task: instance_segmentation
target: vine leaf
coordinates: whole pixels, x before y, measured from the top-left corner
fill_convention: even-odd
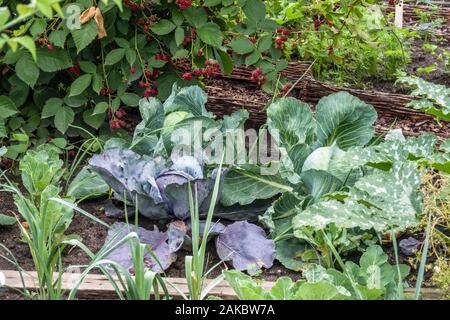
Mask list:
[[[199,38],[205,43],[214,47],[218,48],[222,46],[223,38],[223,36],[220,30],[220,28],[217,24],[212,22],[208,22],[200,26],[197,31],[198,33]]]
[[[69,97],[76,96],[81,94],[90,86],[92,79],[92,75],[90,74],[84,74],[75,80],[72,84],[70,88],[70,92]]]
[[[161,19],[160,21],[155,24],[151,27],[151,31],[158,35],[164,35],[168,34],[173,31],[176,27],[176,25],[172,22],[166,19]]]
[[[40,72],[38,67],[30,54],[23,54],[16,64],[15,69],[17,76],[28,85],[33,88],[37,81],[39,77]]]
[[[52,51],[48,51],[47,49],[39,48],[37,50],[37,64],[40,69],[45,72],[54,72],[72,67],[72,62],[67,52],[61,48],[56,48]]]
[[[55,126],[60,132],[65,133],[67,130],[70,124],[73,123],[75,115],[74,111],[69,107],[61,107],[55,116],[54,122]]]
[[[98,31],[98,27],[95,21],[91,20],[80,28],[81,29],[76,30],[72,30],[71,32],[75,45],[77,49],[77,53],[79,53],[96,39]]]

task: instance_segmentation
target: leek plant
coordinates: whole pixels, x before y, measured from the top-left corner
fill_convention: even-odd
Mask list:
[[[201,300],[205,299],[211,290],[221,282],[224,278],[223,274],[213,279],[206,285],[206,279],[211,272],[219,266],[222,261],[216,264],[208,270],[205,270],[207,264],[206,247],[209,235],[212,228],[212,219],[220,187],[220,183],[222,168],[222,163],[219,167],[215,182],[210,204],[207,214],[203,235],[200,231],[200,216],[196,185],[193,186],[195,191],[195,200],[194,198],[191,184],[189,184],[189,199],[192,239],[192,255],[185,257],[185,276],[188,288],[188,295],[172,284],[166,279],[167,282],[186,300]]]
[[[66,246],[65,240],[72,238],[64,234],[71,222],[73,213],[71,209],[51,201],[50,198],[59,197],[60,190],[58,184],[63,172],[62,165],[57,149],[49,145],[44,145],[34,150],[29,150],[19,164],[23,183],[28,193],[24,195],[7,177],[2,175],[6,182],[0,185],[0,191],[10,192],[14,194],[15,203],[23,223],[18,223],[23,241],[28,245],[37,275],[38,289],[32,296],[42,299],[61,299],[63,294],[61,287],[62,273],[62,267],[61,254]],[[21,271],[17,261],[9,260]],[[53,276],[56,271],[58,276]]]
[[[73,214],[72,208],[61,203],[70,203],[71,199],[63,199],[59,196],[60,192],[59,183],[64,171],[63,162],[59,156],[59,149],[51,145],[43,145],[33,150],[29,150],[19,163],[22,181],[27,193],[23,194],[20,189],[16,186],[2,173],[2,178],[7,182],[0,184],[0,190],[14,194],[14,198],[20,217],[16,217],[23,241],[28,245],[36,272],[38,288],[36,292],[29,292],[24,288],[23,292],[25,296],[42,300],[59,300],[63,298],[65,293],[62,289],[62,279],[63,271],[61,255],[67,245],[79,238],[75,236],[69,236],[65,234],[72,220]],[[13,257],[10,251],[3,247],[7,254],[0,256],[8,261],[17,268],[21,275],[24,271]],[[87,217],[101,223],[96,217],[86,213]]]
[[[144,262],[144,258],[147,252],[159,263],[150,246],[141,242],[136,232],[128,232],[126,236],[120,239],[117,238],[122,234],[121,230],[114,235],[103,247],[100,251],[95,254],[87,247],[77,239],[67,241],[68,244],[74,245],[80,248],[91,258],[91,262],[87,265],[79,265],[69,267],[71,268],[83,268],[83,272],[75,283],[68,297],[69,300],[75,298],[80,286],[86,278],[90,271],[97,268],[101,270],[112,286],[119,299],[124,300],[150,300],[153,296],[155,300],[164,299],[170,299],[170,297],[162,275],[161,275],[147,267]],[[109,255],[118,248],[127,244],[130,246],[132,265],[132,271],[128,270],[118,263],[108,259]],[[53,199],[85,215],[90,215],[86,211],[69,202],[58,199]],[[132,226],[128,223],[128,219],[126,218],[127,223],[124,229],[132,230]],[[137,219],[138,215],[135,215],[135,227],[137,232],[138,222]],[[125,212],[127,210],[125,204]],[[107,229],[110,226],[106,225]],[[125,216],[128,216],[126,212]]]

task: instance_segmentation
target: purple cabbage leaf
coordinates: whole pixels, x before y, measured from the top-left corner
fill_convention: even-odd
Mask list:
[[[246,269],[249,274],[254,274],[263,267],[270,268],[275,258],[275,244],[273,240],[267,239],[263,229],[245,221],[241,221],[225,226],[219,222],[213,222],[210,227],[209,238],[216,237],[216,247],[219,258],[224,261],[231,261],[234,268],[241,271]],[[149,246],[156,258],[148,253],[145,254],[144,260],[145,266],[157,272],[161,272],[169,268],[177,257],[176,252],[182,249],[187,250],[192,244],[190,223],[176,219],[169,224],[166,232],[161,232],[155,225],[154,230],[148,230],[141,227],[136,228],[121,222],[114,223],[109,231],[104,245],[112,246],[131,232],[136,231],[141,243]],[[106,259],[111,260],[130,270],[133,266],[130,243],[126,243],[114,250]],[[200,220],[200,234],[204,234],[205,220]]]
[[[190,216],[189,209],[189,181],[192,187],[194,198],[198,199],[201,213],[209,208],[217,170],[213,171],[210,177],[204,179],[202,167],[194,157],[185,156],[175,160],[172,166],[168,168],[162,168],[160,159],[146,160],[138,154],[128,149],[112,148],[105,151],[101,154],[93,156],[89,162],[93,170],[97,172],[115,192],[118,198],[126,199],[129,204],[138,206],[138,211],[146,217],[153,220],[174,218],[184,220]],[[220,193],[217,201],[220,201]]]
[[[209,232],[207,241],[211,240],[210,239],[215,237],[224,232],[224,231],[226,227],[221,223],[217,221],[218,222],[212,222],[209,229]],[[185,250],[189,250],[191,248],[192,244],[192,231],[190,221],[186,222],[187,228],[187,232],[185,235],[184,240],[183,247]],[[206,225],[206,220],[200,220],[199,223],[199,232],[201,238],[203,236]]]
[[[125,211],[124,206],[120,207],[115,205],[112,200],[109,199],[105,205],[104,204],[105,215],[110,218],[124,218],[125,216]],[[128,217],[131,217],[135,214],[135,210],[134,206],[127,206],[127,212],[126,212]]]
[[[401,252],[407,256],[410,256],[417,252],[422,243],[422,242],[413,237],[409,237],[405,239],[402,239],[399,243],[399,245]]]
[[[157,186],[155,178],[159,169],[157,163],[151,160],[149,161],[144,160],[139,154],[127,149],[114,148],[107,150],[100,154],[94,156],[90,159],[89,163],[93,170],[97,172],[110,187],[122,198],[126,197],[126,201],[130,201],[135,205],[137,204],[139,212],[150,219],[161,219],[167,217],[164,201]]]
[[[245,270],[250,274],[254,274],[263,267],[268,268],[272,267],[276,253],[274,240],[268,240],[263,229],[257,225],[251,224],[245,221],[240,221],[229,225],[225,229],[216,239],[216,246],[217,252],[221,260],[226,261],[231,261],[234,268],[240,271]]]
[[[184,242],[186,236],[188,231],[188,227],[185,223],[184,221],[179,220],[175,220],[168,225],[167,233],[168,235],[168,239],[169,249],[172,253],[177,251],[183,246]]]
[[[175,253],[170,250],[167,232],[160,232],[155,225],[154,230],[147,230],[138,226],[137,233],[141,243],[149,246],[158,260],[158,262],[147,252],[144,257],[144,261],[147,267],[157,272],[161,272],[167,269],[176,259]],[[108,232],[105,242],[109,246],[111,246],[118,242],[131,232],[136,231],[135,227],[121,222],[117,222],[113,224]],[[118,263],[128,270],[133,267],[131,252],[130,243],[126,243],[116,249],[105,258]]]

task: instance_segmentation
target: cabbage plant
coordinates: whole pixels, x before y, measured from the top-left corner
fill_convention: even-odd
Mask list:
[[[205,106],[207,99],[205,92],[199,86],[192,86],[180,88],[174,83],[170,97],[163,103],[158,98],[144,98],[139,101],[139,109],[142,120],[136,127],[132,136],[127,138],[114,137],[106,141],[104,146],[105,150],[117,148],[129,150],[146,160],[154,160],[157,167],[164,166],[164,161],[170,157],[175,144],[179,146],[183,143],[179,141],[171,141],[172,133],[177,130],[186,130],[191,133],[191,141],[195,140],[193,126],[196,121],[201,124],[203,130],[210,128],[216,128],[222,131],[233,129],[242,128],[248,116],[248,112],[244,108],[220,120],[215,119],[211,113],[207,112]],[[70,195],[79,199],[84,199],[106,194],[102,182],[98,175],[94,174],[88,165],[75,177],[69,188]],[[199,158],[197,162],[203,162]],[[94,185],[100,186],[95,189]],[[159,164],[155,162],[163,161]]]
[[[204,176],[203,168],[195,158],[186,156],[178,159],[168,165],[169,160],[159,159],[146,160],[141,156],[129,149],[113,148],[94,156],[89,162],[91,167],[126,203],[130,201],[139,213],[152,220],[165,219],[171,221],[166,232],[159,231],[155,225],[154,230],[138,229],[137,233],[142,243],[149,245],[159,263],[148,253],[146,259],[154,270],[160,272],[168,268],[176,257],[176,253],[182,246],[185,241],[190,241],[189,233],[190,229],[189,220],[191,216],[190,199],[190,187],[198,207],[199,216],[206,213],[213,203],[213,209],[220,198],[220,183],[218,194],[212,199],[218,169],[213,170],[209,177]],[[214,224],[208,232],[217,234],[216,244],[219,256],[224,260],[231,260],[235,268],[253,273],[263,267],[268,267],[272,266],[275,250],[273,240],[267,240],[264,230],[257,226],[244,222],[236,222],[226,227],[220,224]],[[123,245],[112,253],[109,258],[127,268],[131,266],[131,254],[129,245]],[[123,227],[122,223],[116,222],[109,231],[106,243],[114,238],[118,241],[128,234],[127,229]],[[118,236],[119,229],[122,234]]]
[[[282,156],[279,162],[270,164],[280,166],[277,175],[266,176],[260,175],[260,168],[254,165],[232,168],[225,178],[222,203],[226,205],[240,204],[247,205],[259,199],[269,199],[281,195],[260,219],[269,228],[277,246],[277,257],[288,269],[300,270],[305,260],[318,259],[330,267],[335,264],[327,238],[340,253],[358,248],[362,242],[373,242],[373,232],[384,234],[403,230],[416,223],[421,210],[420,176],[419,167],[424,165],[447,170],[450,158],[437,150],[435,137],[429,134],[407,139],[399,131],[392,131],[385,138],[384,143],[374,136],[373,124],[377,116],[373,107],[346,92],[337,92],[319,100],[314,114],[308,105],[293,98],[284,98],[274,101],[267,109],[269,131],[278,133],[278,145]]]
[[[203,129],[212,128],[223,131],[232,129],[243,128],[244,123],[248,116],[248,111],[241,110],[229,116],[225,116],[223,120],[216,120],[212,114],[206,111],[205,105],[208,98],[201,88],[197,86],[180,88],[175,84],[170,95],[164,103],[156,98],[145,98],[140,100],[139,107],[142,120],[136,127],[131,139],[113,138],[105,142],[105,150],[102,154],[96,155],[89,161],[89,168],[98,174],[115,192],[120,199],[124,197],[133,204],[137,205],[140,213],[151,219],[177,218],[182,220],[189,216],[187,184],[190,182],[195,183],[202,212],[210,205],[208,203],[217,169],[204,167],[203,159],[198,155],[179,157],[172,161],[171,153],[174,146],[180,146],[180,141],[173,141],[172,134],[175,130],[184,130],[192,134],[192,142],[195,134],[193,128],[194,122],[198,121]],[[207,147],[207,142],[201,147]]]
[[[266,290],[249,276],[234,270],[224,272],[227,281],[240,299],[273,300],[349,300],[362,299],[366,300],[389,299],[399,299],[397,286],[403,282],[409,271],[409,267],[405,265],[391,265],[388,261],[388,257],[377,244],[369,247],[359,260],[359,264],[349,261],[344,265],[352,273],[341,272],[334,269],[328,269],[313,263],[303,270],[303,279],[296,282],[287,277],[279,277],[270,290]],[[402,291],[404,286],[400,285]]]
[[[204,177],[203,168],[194,157],[185,156],[178,159],[168,165],[169,161],[162,158],[146,160],[141,156],[129,149],[114,148],[105,150],[102,154],[95,155],[90,159],[89,164],[115,192],[119,196],[133,203],[141,214],[150,219],[156,220],[161,219],[179,219],[184,220],[189,216],[188,183],[195,184],[198,201],[201,207],[208,206],[214,183],[215,172],[213,171],[210,177]]]
[[[113,190],[116,198],[124,202],[124,206],[134,207],[141,215],[153,220],[165,220],[169,222],[167,231],[139,229],[138,234],[142,243],[149,245],[159,261],[159,265],[151,256],[146,257],[153,269],[160,272],[168,268],[175,258],[178,250],[192,241],[192,233],[189,194],[191,186],[199,213],[198,218],[205,218],[211,203],[215,182],[219,168],[205,166],[201,157],[188,156],[170,157],[172,150],[180,142],[172,139],[172,133],[180,128],[185,129],[194,136],[196,134],[193,129],[194,121],[200,121],[203,128],[215,128],[220,131],[241,128],[248,117],[247,111],[241,110],[218,121],[205,109],[206,95],[197,85],[180,89],[175,84],[171,96],[163,103],[155,98],[143,98],[139,104],[142,120],[137,126],[130,140],[114,138],[105,143],[104,152],[93,156],[89,161],[89,168]],[[216,244],[219,256],[226,261],[230,261],[235,268],[253,273],[264,267],[272,266],[275,256],[275,248],[273,240],[268,240],[263,229],[247,222],[236,222],[227,226],[215,222],[209,231],[210,236],[216,235]],[[223,217],[227,219],[238,220],[254,217],[258,208],[227,208],[223,210],[217,205],[221,198],[223,181],[220,182],[218,194],[213,204],[213,218]],[[131,264],[129,246],[122,246],[108,257],[128,268]],[[107,241],[113,238],[122,239],[126,234],[117,235],[118,230],[125,230],[121,224],[117,223],[109,230]],[[200,226],[206,227],[205,220],[199,220]]]

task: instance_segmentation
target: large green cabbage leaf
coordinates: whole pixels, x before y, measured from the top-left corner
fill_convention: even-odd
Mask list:
[[[414,162],[409,161],[401,163],[395,163],[389,172],[379,171],[361,178],[350,190],[343,202],[333,199],[320,201],[299,212],[292,220],[294,227],[294,234],[304,237],[302,228],[307,227],[322,229],[332,224],[342,228],[359,228],[365,230],[373,229],[380,232],[403,230],[417,222],[417,215],[421,209],[419,205],[421,198],[418,190],[420,183],[420,176]]]
[[[278,100],[277,100],[268,107],[267,112],[267,122],[269,130],[274,134],[274,130],[278,130],[281,145],[290,149],[296,145],[305,143],[310,145],[314,140],[315,125],[312,113],[308,105],[293,98],[283,98]]]
[[[230,206],[238,203],[241,205],[246,205],[251,203],[258,199],[268,199],[278,194],[288,191],[292,191],[292,187],[287,184],[282,178],[277,175],[262,175],[260,166],[255,165],[244,165],[240,167],[233,168],[225,175],[224,188],[222,196],[221,203],[226,206]]]
[[[276,139],[282,158],[279,163],[279,175],[275,178],[268,176],[255,176],[255,170],[248,171],[242,170],[229,172],[226,177],[222,204],[231,205],[236,203],[248,204],[257,199],[266,199],[284,191],[290,191],[283,188],[274,188],[274,179],[277,186],[296,184],[301,182],[300,176],[308,170],[313,169],[327,171],[333,174],[333,185],[345,182],[350,169],[334,165],[331,169],[330,162],[332,158],[341,158],[345,150],[354,146],[364,146],[372,139],[374,132],[372,125],[376,118],[376,113],[373,107],[363,102],[359,99],[345,92],[339,92],[323,98],[319,101],[315,119],[308,105],[293,98],[281,98],[272,103],[267,110],[267,125],[270,133]],[[319,186],[323,181],[324,172],[316,175],[306,174],[309,186]],[[240,190],[244,190],[241,194]]]
[[[402,76],[396,81],[408,85],[414,88],[411,94],[422,99],[413,100],[407,105],[410,107],[421,110],[438,118],[450,121],[450,88],[443,85],[435,84],[427,81],[419,77],[411,76]]]
[[[330,146],[336,143],[339,148],[345,150],[353,146],[362,146],[368,143],[374,135],[374,130],[372,126],[378,116],[375,109],[358,98],[346,92],[337,92],[319,100],[316,109],[316,119],[317,123],[316,134],[317,137],[316,146]]]

